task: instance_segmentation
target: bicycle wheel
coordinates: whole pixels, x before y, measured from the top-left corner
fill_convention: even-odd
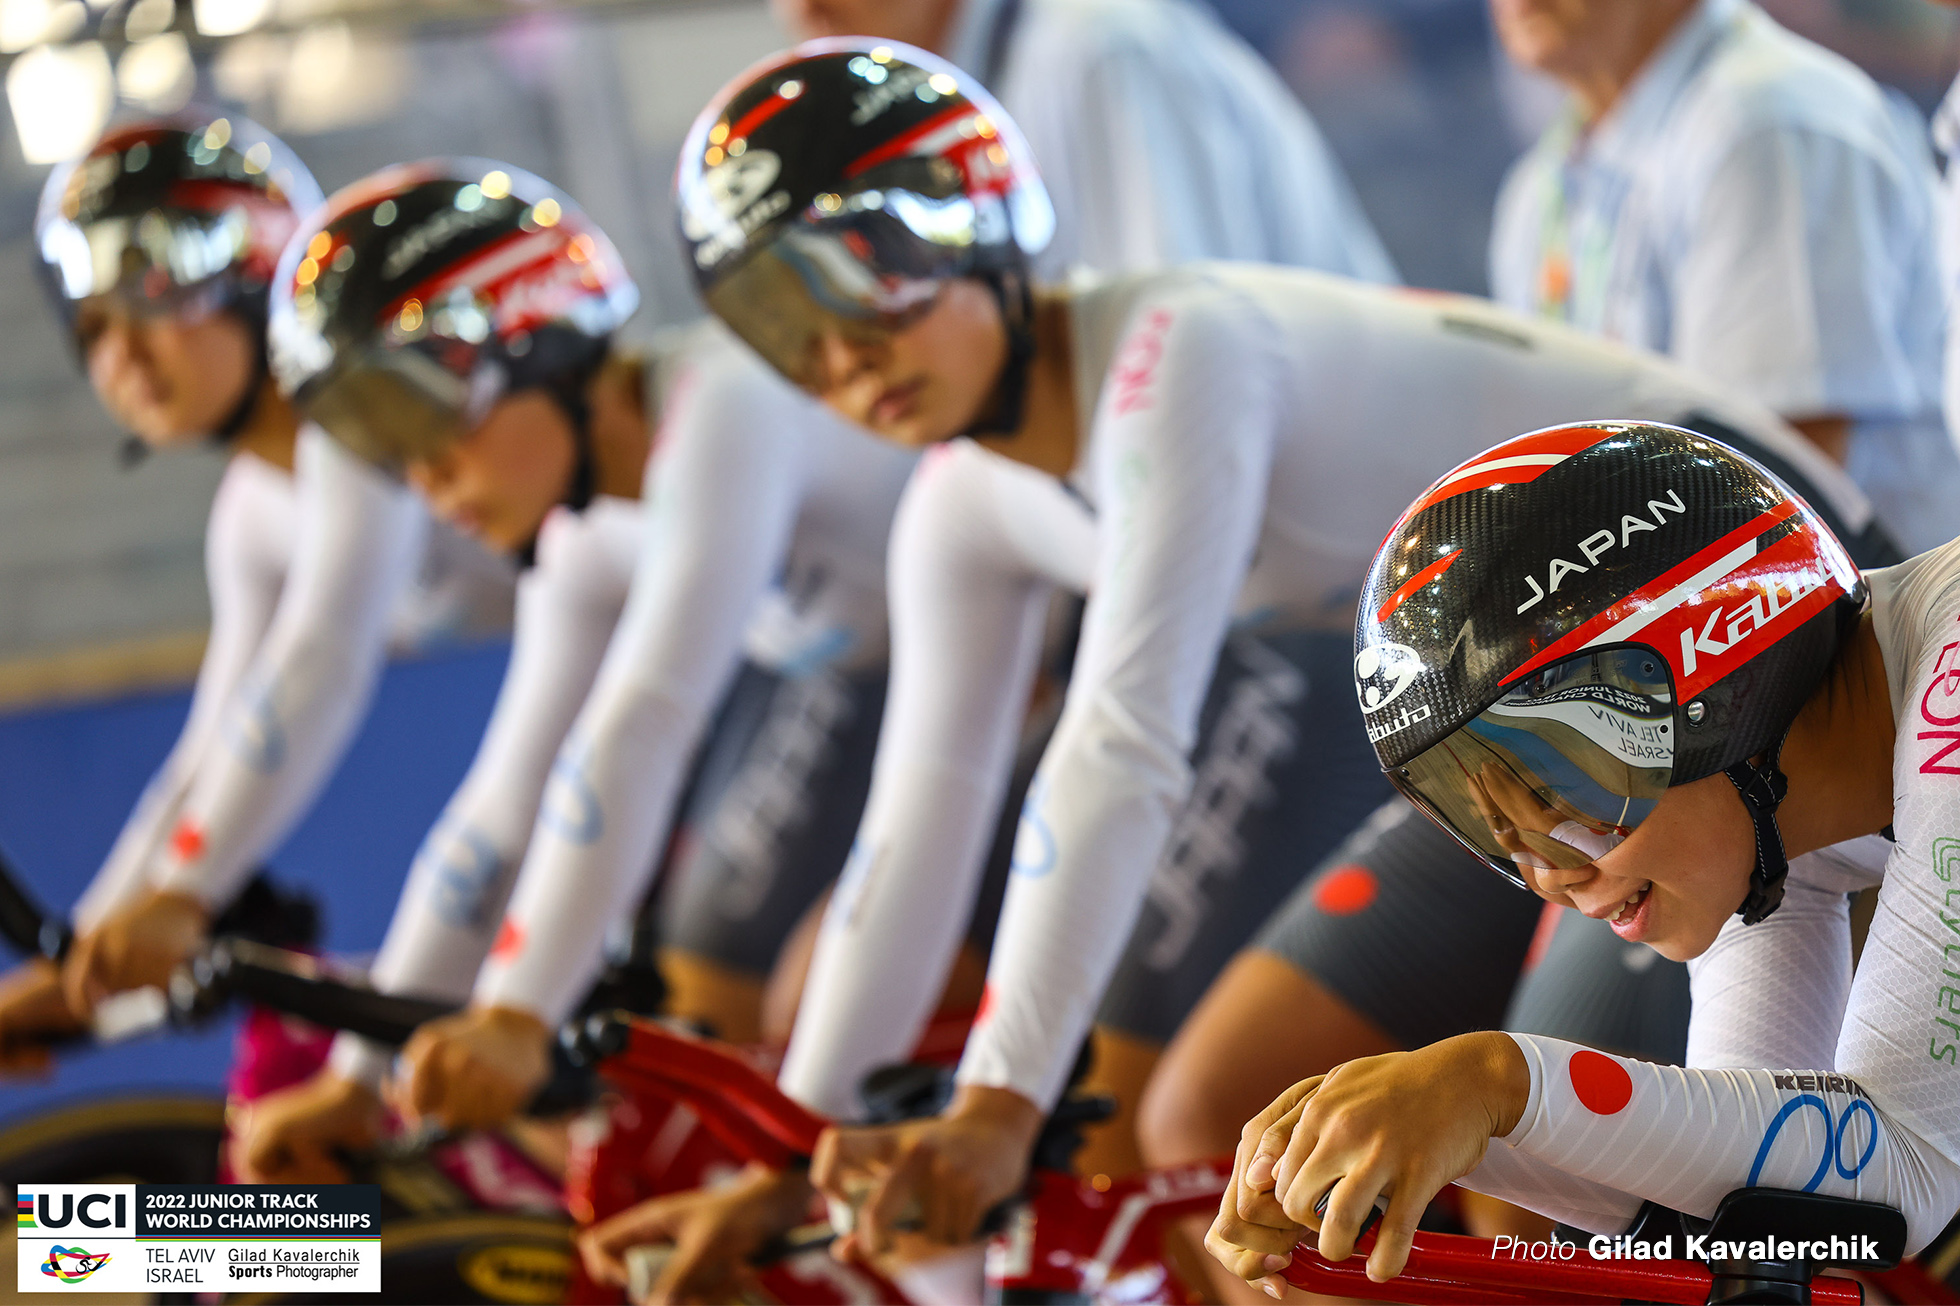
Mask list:
[[[383,1306],[425,1306],[431,1304],[535,1306],[562,1301],[572,1264],[571,1224],[561,1217],[466,1211],[388,1221],[382,1225],[381,1292],[377,1294],[249,1293],[232,1295],[231,1306],[317,1306],[338,1301]]]
[[[224,1102],[214,1095],[152,1095],[110,1098],[59,1108],[0,1129],[0,1176],[14,1183],[215,1183],[219,1151],[224,1132]]]

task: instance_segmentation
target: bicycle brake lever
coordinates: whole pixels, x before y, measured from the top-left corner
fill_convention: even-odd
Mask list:
[[[1369,1213],[1364,1219],[1355,1236],[1357,1242],[1379,1223],[1386,1212],[1386,1198],[1377,1196]],[[1316,1217],[1324,1219],[1334,1185],[1330,1185],[1317,1200],[1313,1209]]]

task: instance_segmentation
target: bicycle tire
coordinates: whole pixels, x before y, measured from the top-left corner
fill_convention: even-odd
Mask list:
[[[92,1100],[37,1114],[0,1129],[0,1180],[9,1183],[215,1183],[224,1127],[224,1101],[215,1095],[148,1094]]]

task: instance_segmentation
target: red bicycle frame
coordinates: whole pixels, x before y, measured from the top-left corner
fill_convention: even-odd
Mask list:
[[[1215,1212],[1232,1170],[1229,1157],[1146,1172],[1096,1186],[1067,1173],[1037,1170],[1008,1227],[990,1242],[987,1258],[989,1288],[1018,1295],[1071,1294],[1100,1301],[1184,1303],[1202,1300],[1163,1257],[1162,1236],[1169,1222]],[[1693,1306],[1707,1301],[1714,1283],[1710,1269],[1698,1261],[1595,1261],[1582,1252],[1569,1261],[1500,1258],[1491,1239],[1418,1232],[1403,1276],[1379,1285],[1366,1278],[1365,1261],[1375,1235],[1368,1234],[1348,1260],[1332,1264],[1303,1244],[1283,1274],[1294,1286],[1325,1295],[1419,1303],[1617,1303],[1628,1299]],[[648,1123],[629,1138],[626,1152],[644,1147],[646,1133],[685,1110],[716,1141],[731,1168],[752,1160],[779,1167],[806,1163],[828,1122],[788,1098],[756,1067],[720,1046],[646,1022],[629,1022],[624,1047],[601,1062],[601,1073],[624,1091],[627,1115]],[[582,1163],[573,1170],[587,1187],[569,1203],[581,1221],[625,1208],[632,1183],[615,1185],[598,1211],[589,1185],[608,1176],[604,1165]],[[1811,1300],[1823,1306],[1858,1306],[1863,1292],[1852,1279],[1820,1274],[1811,1282]],[[892,1285],[872,1275],[895,1303],[905,1300]]]

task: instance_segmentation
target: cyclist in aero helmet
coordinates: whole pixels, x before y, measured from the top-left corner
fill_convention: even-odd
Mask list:
[[[609,241],[557,191],[530,175],[483,160],[458,159],[390,168],[344,190],[285,254],[270,335],[280,382],[303,412],[367,461],[406,474],[444,517],[505,552],[524,553],[556,504],[582,511],[603,488],[630,498],[642,471],[646,439],[641,426],[594,412],[617,387],[596,386],[614,332],[638,306],[638,292]],[[534,433],[542,424],[558,437],[546,442]]]
[[[1927,724],[1949,718],[1960,599],[1960,549],[1953,544],[1859,577],[1833,533],[1783,482],[1734,449],[1678,429],[1614,422],[1541,431],[1496,447],[1440,479],[1398,521],[1371,567],[1356,631],[1362,694],[1389,777],[1487,865],[1671,958],[1693,959],[1694,1006],[1687,1068],[1631,1061],[1541,1036],[1482,1032],[1347,1065],[1294,1086],[1248,1126],[1210,1247],[1235,1272],[1257,1279],[1312,1225],[1328,1255],[1345,1256],[1378,1193],[1389,1205],[1368,1272],[1379,1281],[1400,1272],[1423,1203],[1452,1179],[1600,1233],[1624,1230],[1644,1199],[1704,1218],[1729,1190],[1758,1185],[1876,1201],[1905,1211],[1910,1253],[1940,1232],[1960,1198],[1960,1100],[1952,1089],[1957,1046],[1940,1000],[1952,974],[1943,851],[1955,829],[1949,738]],[[1853,981],[1847,894],[1876,884],[1877,910]],[[1324,1224],[1311,1212],[1331,1186]]]
[[[186,726],[74,913],[79,938],[65,965],[66,1002],[56,1001],[54,967],[39,961],[15,971],[0,992],[0,1032],[70,1027],[108,993],[161,981],[317,795],[359,721],[380,668],[392,616],[401,634],[431,610],[410,588],[426,525],[412,498],[302,425],[268,378],[264,340],[267,291],[280,250],[320,192],[302,164],[275,138],[237,117],[186,116],[133,123],[113,130],[77,162],[54,170],[44,191],[35,229],[42,278],[103,404],[142,447],[171,447],[212,439],[231,452],[208,522],[205,553],[213,623]],[[9,1038],[6,1064],[40,1060],[32,1045]]]
[[[1344,683],[1352,662],[1348,614],[1382,527],[1439,465],[1506,434],[1580,411],[1720,414],[1811,467],[1823,462],[1771,416],[1731,403],[1665,363],[1455,296],[1413,296],[1290,268],[1209,264],[1024,296],[1026,245],[1042,234],[1044,210],[1012,124],[960,71],[912,49],[847,42],[811,44],[740,77],[702,113],[683,156],[678,185],[705,297],[775,365],[888,441],[938,444],[906,490],[891,544],[894,688],[857,852],[827,919],[781,1077],[788,1090],[822,1111],[848,1118],[861,1073],[905,1054],[978,869],[987,805],[1025,686],[1040,606],[1056,587],[1089,594],[1083,640],[1061,717],[1025,809],[984,1008],[966,1048],[954,1104],[938,1119],[830,1134],[812,1176],[834,1196],[874,1181],[861,1238],[875,1252],[905,1198],[927,1188],[932,1237],[952,1241],[1019,1182],[1034,1125],[1058,1096],[1088,1025],[1148,975],[1156,934],[1127,939],[1146,895],[1174,896],[1190,849],[1250,847],[1242,861],[1200,869],[1232,882],[1232,899],[1212,906],[1227,943],[1167,991],[1184,1012],[1250,931],[1257,904],[1274,902],[1387,795],[1361,723],[1344,700],[1301,718],[1269,798],[1234,808],[1222,831],[1209,827],[1211,782],[1190,763],[1232,713],[1204,707],[1227,653],[1258,666],[1258,692],[1303,694],[1305,683]],[[677,1263],[739,1254],[743,1218],[705,1195],[685,1219],[722,1220],[727,1236],[689,1231]],[[675,1228],[679,1203],[653,1204],[638,1229]],[[601,1268],[619,1224],[587,1243]]]
[[[422,846],[371,978],[386,991],[476,999],[467,1012],[424,1030],[406,1051],[396,1097],[408,1114],[456,1125],[499,1124],[529,1100],[543,1078],[551,1035],[597,977],[607,926],[630,917],[665,842],[687,765],[723,689],[740,668],[723,770],[797,788],[788,813],[752,833],[783,845],[751,863],[748,890],[776,907],[745,926],[769,949],[835,873],[855,814],[883,685],[883,540],[911,459],[837,423],[793,425],[801,400],[781,384],[746,386],[734,342],[691,340],[671,357],[641,358],[615,339],[637,297],[612,245],[570,198],[517,168],[457,158],[388,169],[337,194],[289,249],[273,310],[276,365],[303,410],[363,455],[403,471],[440,512],[502,547],[535,554],[520,586],[516,639],[505,685],[469,773]],[[334,1177],[333,1148],[371,1137],[390,1054],[349,1035],[310,1082],[259,1102],[244,1125],[234,1154],[244,1175],[282,1182]],[[788,752],[754,721],[817,717]],[[677,992],[673,1008],[688,1018],[720,1017]],[[834,808],[851,814],[840,833],[826,829]]]

